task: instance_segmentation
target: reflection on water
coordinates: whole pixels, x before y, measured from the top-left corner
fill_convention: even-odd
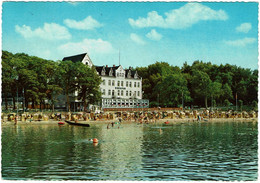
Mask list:
[[[117,126],[108,130],[103,124],[92,125],[90,128],[66,125],[60,126],[55,124],[45,125],[6,125],[2,126],[2,178],[13,180],[33,179],[52,180],[227,180],[256,180],[258,168],[257,149],[257,123],[245,122],[231,122],[227,123],[195,123],[175,124],[170,126],[161,124],[151,125],[123,124],[118,130]],[[96,146],[88,139],[98,138],[99,142]]]

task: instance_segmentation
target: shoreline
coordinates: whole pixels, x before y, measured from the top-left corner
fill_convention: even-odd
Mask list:
[[[160,119],[155,122],[150,122],[147,124],[165,124],[163,123],[167,121],[169,122],[168,124],[188,123],[195,123],[197,122],[201,123],[205,123],[228,122],[258,122],[258,118],[218,118],[206,119],[198,121],[196,120],[198,119],[186,118],[178,118],[174,119]],[[30,121],[32,122],[26,121],[18,121],[17,124],[20,125],[25,125],[30,124],[34,125],[53,124],[58,125],[56,124],[60,121],[64,121],[63,118],[62,120],[58,120],[38,121]],[[120,120],[116,119],[114,120],[100,120],[96,121],[92,120],[88,121],[79,120],[78,123],[86,123],[94,125],[95,124],[108,124],[112,122],[117,122]],[[3,126],[10,125],[14,125],[14,122],[12,121],[1,121],[1,125]],[[130,121],[123,121],[120,123],[124,124],[133,123],[138,123],[140,122]]]

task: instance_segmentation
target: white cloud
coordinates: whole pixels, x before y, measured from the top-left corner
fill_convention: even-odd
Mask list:
[[[113,53],[116,51],[110,43],[101,39],[84,39],[83,41],[79,42],[70,42],[65,44],[58,47],[58,51],[59,50],[67,54],[63,54],[65,55],[71,55],[80,53],[84,52],[88,52],[90,54],[108,54]]]
[[[20,34],[25,38],[29,38],[38,37],[44,39],[51,40],[55,40],[70,39],[71,37],[71,36],[66,27],[61,26],[55,23],[44,23],[44,25],[41,29],[40,27],[34,30],[32,30],[30,26],[23,25],[21,27],[17,25],[15,27],[16,32]]]
[[[92,30],[96,28],[98,28],[104,25],[101,24],[90,16],[89,16],[87,17],[83,20],[82,21],[78,21],[70,19],[66,19],[64,20],[64,24],[65,24],[70,28],[72,28],[82,30]]]
[[[241,47],[245,47],[246,45],[255,43],[256,41],[256,39],[254,38],[250,38],[246,37],[246,38],[235,40],[223,41],[227,44],[233,46]]]
[[[236,27],[236,31],[239,32],[247,33],[251,30],[252,26],[251,23],[242,23],[240,26]]]
[[[131,33],[130,36],[131,40],[132,40],[136,43],[142,45],[146,44],[145,43],[145,41],[139,36],[137,34]]]
[[[68,2],[66,2],[74,6],[77,6],[79,3],[80,2],[70,1]]]
[[[147,27],[158,27],[165,28],[178,29],[182,29],[190,27],[194,24],[198,23],[199,21],[206,20],[227,20],[228,16],[225,11],[221,10],[221,9],[217,11],[198,3],[187,3],[187,4],[178,9],[174,9],[170,11],[165,13],[166,18],[164,18],[155,11],[149,12],[146,18],[140,17],[136,20],[135,20],[131,18],[128,19],[131,26],[134,27],[142,28]]]
[[[148,33],[146,34],[146,38],[147,37],[152,40],[157,41],[161,40],[162,36],[162,35],[158,33],[155,29],[153,29]]]

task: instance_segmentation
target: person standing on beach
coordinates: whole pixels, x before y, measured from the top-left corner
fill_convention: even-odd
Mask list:
[[[15,125],[17,125],[17,116],[15,116],[15,120],[14,118],[15,122],[14,126]]]

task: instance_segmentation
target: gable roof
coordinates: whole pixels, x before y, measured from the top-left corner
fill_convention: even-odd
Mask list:
[[[75,63],[76,62],[82,62],[82,61],[87,54],[88,53],[85,53],[77,55],[66,57],[64,57],[62,61],[69,60]]]
[[[134,79],[134,77],[137,72],[138,71],[131,71],[131,77],[133,77]]]
[[[100,76],[102,71],[104,67],[105,66],[95,66],[96,71],[99,73]]]
[[[113,76],[115,76],[116,72],[116,70],[121,66],[113,66],[112,68],[113,72]]]
[[[95,66],[96,69],[99,74],[101,75],[102,69],[105,68],[105,72],[106,76],[109,76],[109,73],[112,68],[113,74],[113,76],[117,76],[115,74],[117,73],[115,71],[120,67],[118,66],[109,67],[101,66]]]

